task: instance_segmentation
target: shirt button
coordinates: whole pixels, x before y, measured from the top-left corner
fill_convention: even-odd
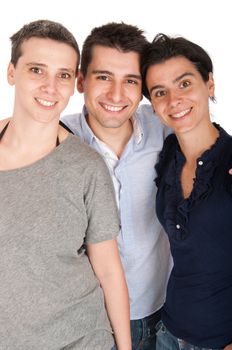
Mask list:
[[[199,162],[198,160],[198,165],[202,166],[203,165],[203,161],[201,159]]]
[[[180,225],[178,224],[176,224],[176,228],[179,229],[180,229]]]

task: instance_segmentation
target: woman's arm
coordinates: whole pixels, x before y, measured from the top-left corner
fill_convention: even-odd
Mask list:
[[[87,252],[93,269],[96,275],[99,280],[104,293],[107,312],[113,329],[116,343],[118,350],[131,350],[130,321],[128,292],[123,270],[121,263],[116,240],[115,239],[93,244],[87,244]]]

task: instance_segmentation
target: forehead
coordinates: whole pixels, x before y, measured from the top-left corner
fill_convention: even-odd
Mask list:
[[[147,81],[154,79],[155,80],[171,80],[175,79],[183,74],[188,73],[198,78],[200,77],[201,79],[201,76],[194,64],[189,60],[186,58],[182,56],[176,56],[178,57],[173,57],[166,60],[160,63],[154,64],[152,65],[148,68],[146,77]]]
[[[140,58],[138,53],[131,51],[126,53],[119,50],[115,48],[111,48],[97,45],[92,49],[92,59],[90,63],[89,67],[94,67],[94,69],[104,70],[108,70],[112,72],[117,71],[126,72],[126,74],[133,73],[139,74],[140,68]]]
[[[40,62],[46,64],[59,65],[66,66],[72,66],[76,67],[77,62],[78,58],[76,51],[72,47],[65,43],[50,39],[33,37],[24,41],[21,46],[21,55],[19,58],[19,62],[23,63],[34,62]]]

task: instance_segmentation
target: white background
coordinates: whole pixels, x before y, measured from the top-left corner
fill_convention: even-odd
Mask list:
[[[172,35],[181,35],[201,45],[211,56],[214,66],[214,75],[216,86],[216,92],[217,104],[211,104],[212,119],[222,125],[226,130],[232,134],[232,113],[230,109],[232,73],[232,12],[229,7],[230,0],[195,0],[191,1],[185,0],[116,0],[112,1],[108,0],[35,0],[3,0],[0,6],[0,111],[0,120],[12,114],[14,88],[7,85],[6,74],[7,66],[10,59],[10,42],[9,37],[28,22],[39,19],[50,19],[64,24],[75,36],[81,49],[82,43],[93,27],[101,25],[111,21],[123,22],[136,25],[145,31],[146,36],[150,41],[159,32]],[[83,102],[83,96],[76,92],[64,114],[80,112]]]

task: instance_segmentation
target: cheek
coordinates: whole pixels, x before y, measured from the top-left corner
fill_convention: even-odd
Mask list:
[[[99,86],[98,84],[89,82],[91,83],[89,83],[84,85],[84,94],[89,98],[93,99],[99,96],[104,94],[106,92],[106,88],[103,86]]]
[[[160,102],[151,101],[153,108],[157,115],[158,114],[160,116],[162,116],[164,112],[164,104]]]
[[[61,90],[60,89],[61,94],[67,98],[71,97],[74,93],[75,89],[75,82],[70,83],[69,85],[65,86],[60,86]]]
[[[124,96],[125,96],[135,103],[139,103],[141,99],[142,93],[142,91],[140,87],[136,87],[138,88],[132,88],[134,89],[127,88],[124,92]]]

